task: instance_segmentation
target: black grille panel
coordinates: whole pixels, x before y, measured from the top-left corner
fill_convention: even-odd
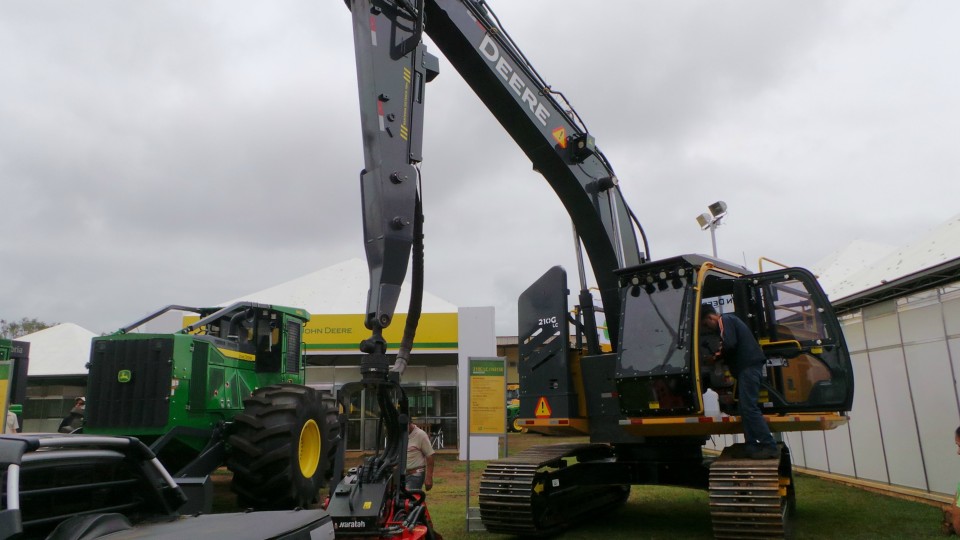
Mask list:
[[[301,327],[299,323],[291,321],[287,323],[287,340],[286,360],[285,373],[299,373],[299,368],[300,350],[301,338],[300,333]]]
[[[154,338],[139,340],[100,340],[94,342],[91,353],[86,412],[86,425],[90,428],[129,428],[134,427],[149,428],[162,427],[167,424],[169,415],[169,398],[172,374],[173,338]],[[129,371],[130,382],[120,382],[121,371]]]
[[[211,344],[207,342],[198,340],[194,342],[194,349],[192,359],[192,378],[190,386],[190,408],[194,411],[201,411],[206,409],[206,398],[208,394],[208,363]]]

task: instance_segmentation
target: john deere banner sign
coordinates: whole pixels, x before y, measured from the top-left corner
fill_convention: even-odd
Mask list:
[[[485,435],[504,434],[506,430],[506,393],[505,362],[503,358],[487,359],[476,359],[470,358],[469,394],[470,398],[469,427],[470,434]]]
[[[312,315],[304,330],[303,339],[309,351],[339,351],[356,352],[360,342],[370,336],[370,331],[364,327],[364,316],[360,314],[321,314]],[[426,313],[421,315],[414,343],[414,349],[419,352],[434,350],[456,350],[458,345],[457,313]],[[390,351],[394,353],[401,340],[406,320],[406,314],[396,314],[392,323],[384,332],[384,338],[388,341]]]

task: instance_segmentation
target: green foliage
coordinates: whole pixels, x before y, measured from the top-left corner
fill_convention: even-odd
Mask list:
[[[35,318],[30,318],[24,317],[19,321],[8,321],[0,319],[0,338],[13,339],[26,335],[31,334],[50,327],[57,323],[50,324],[40,321]]]

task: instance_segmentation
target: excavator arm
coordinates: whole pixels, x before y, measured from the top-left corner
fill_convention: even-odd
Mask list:
[[[362,179],[365,243],[370,275],[366,323],[375,331],[390,324],[410,256],[416,200],[416,166],[421,159],[425,83],[437,75],[437,60],[427,52],[421,38],[426,33],[547,180],[565,206],[577,235],[591,261],[607,320],[619,321],[620,309],[618,282],[614,270],[643,263],[646,255],[638,247],[636,221],[620,193],[615,174],[577,114],[562,95],[547,85],[512,41],[484,1],[473,0],[348,0],[353,17],[365,161]],[[610,325],[611,341],[616,343],[616,325]]]
[[[364,168],[361,174],[365,247],[370,273],[370,281],[366,317],[366,327],[373,329],[388,327],[392,319],[406,272],[413,242],[418,194],[418,164],[422,158],[424,85],[437,74],[438,62],[421,42],[424,24],[422,2],[417,8],[407,2],[389,2],[365,0],[347,1],[352,13],[354,32],[364,153]]]

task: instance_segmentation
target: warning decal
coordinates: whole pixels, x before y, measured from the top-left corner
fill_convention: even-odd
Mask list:
[[[538,418],[547,418],[551,416],[552,412],[550,407],[545,397],[541,397],[538,402],[535,411],[535,416]]]
[[[566,135],[564,127],[558,127],[551,132],[554,138],[558,143],[561,148],[565,149],[567,145]]]

